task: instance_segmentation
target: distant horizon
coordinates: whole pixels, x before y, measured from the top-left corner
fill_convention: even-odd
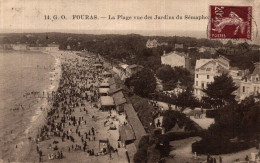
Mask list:
[[[57,30],[59,31],[54,30],[50,31],[42,30],[37,30],[37,31],[29,29],[27,30],[22,29],[24,30],[20,31],[22,30],[8,31],[1,31],[0,34],[8,34],[31,33],[54,33],[81,34],[88,34],[99,35],[112,34],[125,35],[132,34],[136,34],[144,36],[166,36],[164,37],[175,36],[193,37],[200,38],[207,38],[207,32],[205,31],[195,31],[179,30],[175,30],[169,31],[171,30],[166,31],[156,30],[114,30],[85,30],[81,31],[75,30]]]
[[[20,31],[0,32],[0,35],[9,34],[32,34],[51,33],[69,34],[98,35],[129,35],[134,34],[143,36],[154,37],[171,37],[175,36],[182,37],[189,37],[199,39],[207,39],[212,40],[207,37],[207,33],[204,31],[190,31],[178,30],[180,31],[174,30],[170,31],[150,30],[130,30],[132,31],[126,30],[85,30],[83,31],[73,30],[47,31],[40,31],[42,30],[35,31],[27,30],[23,30],[23,32]],[[260,45],[260,39],[258,36],[257,39],[253,40],[254,41],[246,40],[250,45],[251,44]],[[225,43],[229,40],[225,40],[215,39],[220,41],[223,43]],[[245,40],[233,40],[236,42],[244,42]]]

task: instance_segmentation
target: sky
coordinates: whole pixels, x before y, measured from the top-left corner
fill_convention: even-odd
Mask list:
[[[91,33],[95,34],[112,33],[126,34],[130,33],[134,33],[146,35],[160,35],[164,36],[181,35],[200,37],[206,37],[209,19],[198,20],[184,19],[184,15],[199,16],[209,16],[209,5],[253,6],[253,16],[255,23],[260,25],[260,9],[260,2],[256,0],[185,0],[181,1],[177,0],[72,0],[68,1],[62,0],[0,0],[0,33],[12,33],[35,32],[59,32],[82,33]],[[158,15],[162,16],[166,15],[176,18],[173,20],[149,20],[145,19],[139,20],[134,20],[133,16],[147,16],[145,15],[152,16]],[[72,19],[74,15],[97,15],[98,20],[90,20]],[[107,19],[109,15],[117,17],[117,15],[132,16],[131,20],[120,19],[112,20]],[[46,20],[45,18],[48,14],[52,18],[55,14],[60,20]],[[177,15],[183,16],[182,20],[176,20]],[[63,14],[67,19],[60,19]]]

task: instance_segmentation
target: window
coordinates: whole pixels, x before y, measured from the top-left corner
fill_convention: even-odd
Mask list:
[[[196,78],[198,78],[198,74],[196,74]]]
[[[204,83],[201,83],[202,88],[204,88]]]
[[[198,86],[198,81],[196,81],[196,86]]]
[[[243,88],[243,92],[245,92],[245,86],[241,87]]]
[[[211,78],[209,77],[211,76],[207,75],[207,79]]]
[[[256,82],[257,81],[260,79],[256,78]]]

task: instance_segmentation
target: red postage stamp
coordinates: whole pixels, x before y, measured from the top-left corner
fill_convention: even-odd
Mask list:
[[[238,39],[251,40],[252,38],[252,6],[210,6],[210,15],[209,34],[209,38],[212,39]]]

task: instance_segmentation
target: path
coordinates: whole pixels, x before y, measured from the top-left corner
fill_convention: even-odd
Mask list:
[[[186,163],[186,162],[193,163],[197,163],[201,161],[205,161],[206,159],[206,155],[200,155],[200,160],[194,160],[193,158],[194,154],[192,153],[192,149],[191,147],[194,142],[201,140],[201,138],[199,137],[191,137],[189,138],[176,141],[171,141],[170,143],[175,149],[170,152],[170,155],[175,155],[175,157],[173,158],[168,157],[166,160],[167,163],[175,162]],[[250,148],[250,149],[234,153],[228,154],[224,154],[220,156],[223,158],[223,163],[232,163],[237,159],[241,160],[239,161],[244,161],[246,155],[250,156],[252,152],[256,153],[259,151],[255,148]],[[219,155],[212,155],[213,158],[214,156],[217,160],[217,163],[219,163],[218,161]]]

